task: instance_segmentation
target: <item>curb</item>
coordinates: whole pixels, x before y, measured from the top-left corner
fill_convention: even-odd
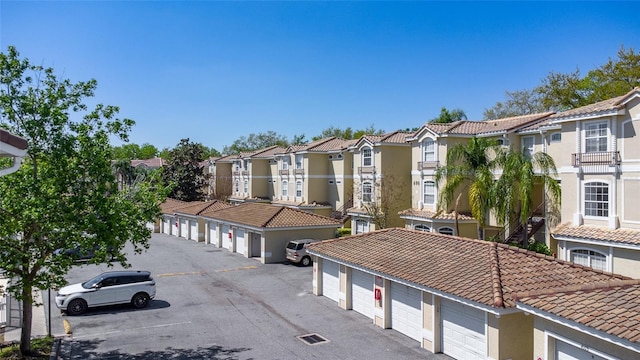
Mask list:
[[[61,344],[61,338],[55,338],[52,345],[51,353],[49,359],[50,360],[55,360],[59,359],[59,356]]]

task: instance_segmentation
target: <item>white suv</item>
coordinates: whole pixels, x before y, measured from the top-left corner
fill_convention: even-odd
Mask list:
[[[92,307],[127,303],[131,303],[136,308],[142,308],[147,306],[150,300],[154,298],[156,293],[155,282],[148,271],[113,271],[103,273],[85,282],[66,286],[60,289],[56,296],[56,304],[58,308],[70,315],[78,315],[84,313],[88,308]]]

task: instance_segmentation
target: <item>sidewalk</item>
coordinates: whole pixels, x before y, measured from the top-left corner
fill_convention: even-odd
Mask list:
[[[47,336],[47,324],[46,311],[49,304],[45,304],[44,306],[33,307],[32,322],[32,327],[31,338]],[[4,342],[19,342],[20,340],[22,328],[18,327],[6,327],[4,333]],[[34,293],[33,303],[42,303],[42,296],[40,291]]]

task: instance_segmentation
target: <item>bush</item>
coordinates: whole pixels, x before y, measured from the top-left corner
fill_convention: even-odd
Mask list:
[[[338,228],[336,232],[338,237],[350,236],[351,234],[351,228]]]
[[[542,243],[541,243],[536,242],[532,243],[527,246],[527,250],[535,251],[535,252],[551,256],[552,254],[551,250],[549,248],[546,244]]]

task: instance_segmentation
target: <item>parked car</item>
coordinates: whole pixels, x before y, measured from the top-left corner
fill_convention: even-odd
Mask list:
[[[145,308],[155,296],[156,292],[155,281],[151,276],[150,271],[112,271],[103,273],[85,282],[66,286],[60,289],[56,296],[56,306],[63,311],[70,315],[78,315],[83,313],[89,308],[100,306],[131,303],[134,308]]]
[[[306,250],[306,246],[311,243],[319,241],[320,240],[308,239],[301,239],[297,240],[293,240],[288,243],[285,250],[286,252],[286,258],[292,262],[304,266],[309,266],[312,262],[311,258],[308,254]]]
[[[101,248],[97,245],[92,248],[93,249],[84,250],[77,246],[73,248],[69,249],[56,249],[53,254],[57,256],[62,255],[73,258],[74,261],[79,262],[85,262],[94,258],[96,252]],[[107,248],[107,251],[110,257],[108,261],[112,261],[115,257],[116,252],[111,248]]]

